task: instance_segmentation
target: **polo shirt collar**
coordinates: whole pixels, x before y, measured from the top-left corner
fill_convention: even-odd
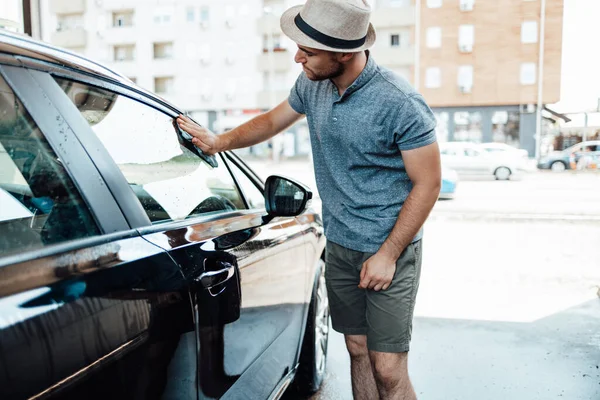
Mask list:
[[[372,57],[367,50],[367,55],[368,59],[364,69],[361,73],[356,79],[346,90],[343,94],[337,101],[341,101],[362,87],[372,79],[375,75],[377,71],[377,65]]]

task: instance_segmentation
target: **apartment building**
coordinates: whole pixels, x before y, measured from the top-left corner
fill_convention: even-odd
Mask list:
[[[413,0],[376,0],[372,3],[373,8],[371,22],[376,29],[377,39],[371,51],[372,55],[379,65],[385,66],[412,83],[414,82],[414,69],[417,55],[415,44],[416,10]]]
[[[30,0],[26,1],[22,0],[2,0],[0,8],[0,29],[5,29],[13,32],[22,33],[28,33],[35,38],[40,38],[40,17],[39,13],[40,3],[41,0]],[[27,25],[25,20],[27,17]]]
[[[44,39],[96,59],[125,74],[141,86],[154,91],[189,111],[202,123],[218,132],[230,129],[285,99],[302,69],[292,61],[297,46],[280,31],[279,17],[287,9],[303,0],[50,0],[43,3]],[[377,40],[371,52],[378,63],[405,77],[423,94],[438,118],[438,137],[442,141],[504,142],[535,154],[536,110],[539,92],[543,105],[558,102],[560,95],[563,0],[546,0],[545,14],[541,13],[541,0],[372,0],[373,10],[371,20],[377,32]],[[298,124],[275,142],[248,150],[261,154],[281,148],[286,155],[307,154],[310,150],[306,124]],[[540,54],[542,20],[545,26],[544,53]]]
[[[546,0],[546,10],[542,15],[542,0],[421,0],[420,17],[418,23],[419,39],[419,61],[415,73],[416,85],[434,110],[438,119],[438,135],[441,140],[450,140],[485,142],[502,142],[528,150],[532,157],[535,153],[536,113],[539,93],[543,105],[557,103],[560,97],[563,9],[563,0]],[[543,42],[540,34],[542,22],[545,26]]]
[[[216,131],[221,131],[234,124],[227,119],[240,120],[257,111],[256,94],[262,87],[262,78],[257,65],[262,42],[256,32],[256,20],[262,15],[262,0],[176,0],[50,0],[43,3],[44,29],[44,40],[79,53],[98,61],[123,74],[141,86],[155,92],[191,113],[200,122]]]

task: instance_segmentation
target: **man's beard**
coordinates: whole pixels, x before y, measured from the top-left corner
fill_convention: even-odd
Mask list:
[[[331,79],[341,76],[345,71],[344,64],[340,63],[336,63],[326,70],[322,70],[318,72],[312,71],[314,70],[309,70],[311,76],[307,75],[308,78],[313,81],[320,81],[324,80]]]

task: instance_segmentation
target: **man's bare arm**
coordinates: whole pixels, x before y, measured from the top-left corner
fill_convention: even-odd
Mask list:
[[[384,290],[388,288],[394,275],[396,262],[404,250],[411,242],[424,223],[439,195],[441,184],[441,169],[439,149],[437,142],[427,146],[412,150],[401,152],[408,175],[413,183],[413,187],[402,208],[392,231],[376,254],[367,260],[362,266],[360,287],[365,289]]]
[[[197,146],[205,153],[211,155],[222,151],[247,147],[257,144],[269,139],[284,130],[304,116],[296,112],[289,104],[287,99],[271,110],[260,115],[228,132],[218,135],[213,133],[193,122],[187,117],[180,115],[177,120],[179,127],[193,136],[193,144]]]
[[[397,221],[392,231],[382,246],[379,251],[387,255],[390,259],[397,260],[403,251],[411,242],[424,223],[437,200],[441,186],[441,168],[439,147],[437,143],[420,148],[401,152],[407,173],[413,183],[413,187],[402,208]]]

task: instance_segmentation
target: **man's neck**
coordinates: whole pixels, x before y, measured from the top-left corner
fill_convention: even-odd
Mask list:
[[[341,75],[335,78],[330,79],[334,84],[338,90],[340,97],[346,90],[358,77],[362,72],[366,66],[368,58],[365,52],[363,52],[356,54],[348,65],[345,72]]]

